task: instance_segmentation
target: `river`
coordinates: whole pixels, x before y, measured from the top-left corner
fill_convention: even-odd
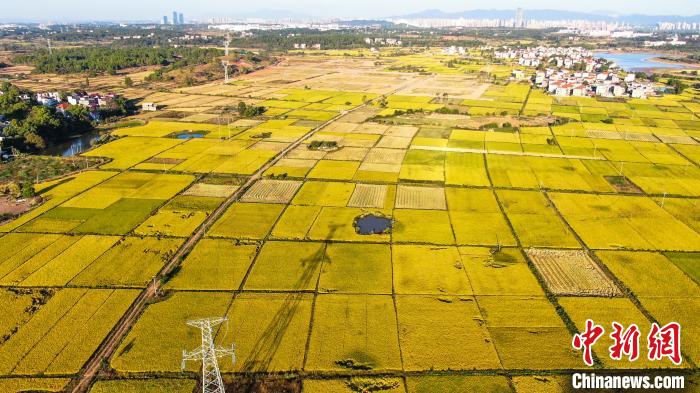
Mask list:
[[[666,63],[652,60],[666,55],[659,53],[646,52],[642,53],[629,53],[607,52],[595,52],[593,56],[604,58],[614,62],[626,71],[631,72],[644,71],[650,69],[673,69],[684,68],[684,66],[677,64]]]

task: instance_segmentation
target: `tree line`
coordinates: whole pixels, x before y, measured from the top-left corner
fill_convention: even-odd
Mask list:
[[[15,63],[33,65],[36,73],[53,73],[64,74],[85,72],[113,74],[122,69],[134,67],[159,65],[174,68],[178,68],[208,63],[218,56],[222,56],[222,51],[217,49],[186,47],[177,48],[167,47],[159,47],[155,48],[142,46],[134,47],[96,46],[92,47],[54,49],[52,53],[45,50],[30,54],[16,56],[13,60]]]

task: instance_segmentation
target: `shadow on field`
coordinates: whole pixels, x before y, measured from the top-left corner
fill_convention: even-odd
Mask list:
[[[309,257],[301,260],[301,263],[304,269],[301,275],[292,288],[292,292],[288,294],[280,308],[269,323],[252,349],[247,359],[243,364],[242,371],[246,372],[267,371],[269,368],[293,318],[301,305],[305,293],[300,291],[306,290],[315,278],[315,273],[324,260],[330,263],[325,254],[325,247],[320,247],[319,250]],[[335,225],[330,228],[328,239],[331,239],[341,225]]]

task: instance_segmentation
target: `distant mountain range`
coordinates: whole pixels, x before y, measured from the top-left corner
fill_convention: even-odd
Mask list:
[[[639,14],[619,15],[613,15],[607,12],[593,12],[589,13],[546,9],[535,9],[531,10],[524,10],[524,15],[525,19],[549,20],[583,20],[627,23],[634,25],[652,25],[658,22],[700,22],[700,15],[687,16],[673,15],[643,15]],[[481,9],[459,12],[446,12],[436,9],[431,9],[407,15],[390,17],[386,19],[456,19],[460,18],[471,19],[510,19],[515,17],[515,10],[493,10]]]

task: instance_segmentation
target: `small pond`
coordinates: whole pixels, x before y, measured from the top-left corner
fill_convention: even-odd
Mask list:
[[[393,221],[391,218],[380,215],[372,214],[365,214],[355,218],[353,225],[357,233],[361,235],[369,235],[390,233],[393,227]]]
[[[206,134],[200,133],[191,133],[187,132],[185,133],[181,133],[174,136],[178,139],[193,139],[204,138]]]

